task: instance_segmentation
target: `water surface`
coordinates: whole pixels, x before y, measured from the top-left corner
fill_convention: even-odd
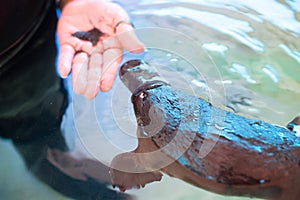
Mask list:
[[[300,1],[284,1],[266,0],[262,1],[222,0],[123,0],[118,2],[126,8],[135,24],[138,35],[147,44],[148,52],[142,56],[150,63],[155,64],[166,79],[176,87],[188,93],[202,97],[239,114],[259,119],[284,126],[295,116],[300,114]],[[92,102],[87,102],[76,96],[72,97],[74,104],[69,107],[62,126],[71,146],[79,146],[80,151],[78,155],[100,160],[107,164],[117,153],[134,149],[136,145],[135,131],[136,127],[130,102],[130,94],[118,79],[112,91],[105,94],[101,94]],[[9,141],[1,141],[0,152],[6,162],[1,162],[0,187],[1,199],[67,199],[34,178],[26,169],[20,158],[11,145]],[[128,191],[139,199],[157,199],[184,200],[211,199],[248,199],[237,197],[226,197],[208,192],[195,187],[176,179],[165,176],[161,182],[147,185],[144,189]],[[104,148],[109,148],[111,152],[103,154]],[[5,173],[12,170],[16,173]]]

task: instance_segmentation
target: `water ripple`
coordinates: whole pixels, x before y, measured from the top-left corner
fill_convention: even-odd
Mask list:
[[[273,81],[273,82],[278,83],[280,78],[279,79],[279,74],[277,72],[271,65],[267,64],[266,64],[264,68],[262,69],[264,73],[268,75]]]
[[[242,65],[237,63],[233,63],[232,66],[232,68],[230,68],[230,71],[240,74],[242,78],[243,77],[247,82],[254,84],[257,82],[253,79],[252,79],[247,70],[247,67],[246,67]]]
[[[279,47],[283,49],[287,54],[293,58],[300,64],[300,52],[296,51],[292,51],[290,48],[283,44],[280,44]]]
[[[264,51],[264,44],[256,38],[249,36],[248,32],[249,33],[253,32],[254,30],[248,22],[242,20],[236,19],[220,14],[209,12],[197,10],[189,8],[179,7],[172,7],[165,9],[149,9],[137,11],[132,12],[135,14],[150,14],[160,16],[171,16],[179,18],[187,18],[191,20],[196,21],[212,29],[216,30],[232,37],[251,48],[254,50],[262,52]]]
[[[257,0],[248,1],[242,0],[196,0],[172,0],[174,1],[166,0],[156,0],[155,4],[174,3],[187,3],[194,4],[203,5],[211,7],[224,8],[237,11],[239,9],[251,11],[255,11],[257,13],[256,16],[243,11],[244,14],[257,21],[262,22],[262,19],[272,23],[281,29],[287,31],[293,32],[295,36],[300,36],[300,22],[295,18],[294,11],[300,12],[300,3],[296,1],[285,1],[291,8],[282,3],[271,0],[263,0],[265,1]],[[143,0],[141,4],[144,5],[154,4],[152,0]],[[272,12],[269,12],[271,8]]]

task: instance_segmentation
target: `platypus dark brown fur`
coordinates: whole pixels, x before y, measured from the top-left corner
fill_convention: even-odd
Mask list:
[[[132,101],[138,125],[138,146],[135,151],[121,154],[115,157],[112,162],[110,171],[113,183],[123,191],[129,188],[143,186],[147,183],[161,180],[162,172],[207,190],[224,195],[244,196],[280,200],[286,199],[293,200],[300,200],[300,138],[292,131],[284,127],[274,125],[258,120],[243,117],[215,107],[205,100],[184,93],[173,88],[161,78],[153,67],[140,60],[131,60],[122,65],[120,72],[120,78],[132,93]]]

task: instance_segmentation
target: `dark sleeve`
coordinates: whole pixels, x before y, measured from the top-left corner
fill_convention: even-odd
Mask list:
[[[55,3],[55,0],[6,0],[1,2],[0,11],[0,37],[1,41],[0,46],[0,57],[6,54],[11,51],[23,42],[29,37],[34,34],[34,32],[42,19],[45,15],[51,3]]]

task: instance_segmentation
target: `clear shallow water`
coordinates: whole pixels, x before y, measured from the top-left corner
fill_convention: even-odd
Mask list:
[[[225,1],[209,0],[205,1],[187,0],[183,1],[159,0],[154,1],[146,0],[119,1],[129,12],[136,26],[138,35],[149,46],[149,51],[144,57],[148,62],[161,66],[160,71],[169,82],[183,91],[209,99],[219,106],[227,106],[241,114],[261,119],[275,124],[286,125],[295,115],[300,115],[300,1],[245,1],[231,0]],[[74,107],[70,107],[64,121],[63,127],[71,145],[79,147],[80,156],[87,156],[99,159],[106,163],[116,154],[120,152],[134,149],[136,145],[134,120],[129,99],[129,94],[118,80],[112,92],[105,94],[100,94],[94,102],[86,102],[74,96]],[[3,199],[66,199],[38,181],[27,172],[19,157],[8,142],[1,141],[0,149],[1,155],[7,155],[5,164],[1,163],[0,191]],[[248,199],[235,197],[225,197],[204,191],[176,179],[165,176],[162,182],[148,185],[143,189],[128,191],[141,199],[168,199],[172,200],[223,199]],[[90,116],[89,112],[83,113],[77,106],[91,111],[96,114]],[[110,153],[103,155],[105,144],[110,149]],[[7,174],[6,169],[15,171],[14,176]],[[74,126],[80,134],[79,140],[74,133]],[[126,115],[118,115],[121,108]],[[106,132],[102,137],[99,132]]]
[[[231,83],[225,82],[227,96],[241,95],[245,92],[246,97],[252,98],[252,108],[243,108],[243,112],[256,117],[284,125],[291,118],[300,113],[294,108],[299,108],[300,82],[300,30],[299,1],[274,1],[270,0],[264,1],[240,1],[236,0],[224,1],[205,1],[185,0],[183,1],[129,1],[129,6],[134,20],[138,27],[162,27],[181,32],[187,37],[191,38],[203,53],[197,58],[199,63],[195,66],[200,72],[205,70],[209,72],[209,77],[225,80],[231,80]],[[185,50],[189,52],[197,51],[193,47]],[[178,48],[189,46],[182,43]],[[276,112],[276,118],[269,116]],[[176,51],[173,47],[169,49]],[[206,68],[213,69],[210,71]]]

